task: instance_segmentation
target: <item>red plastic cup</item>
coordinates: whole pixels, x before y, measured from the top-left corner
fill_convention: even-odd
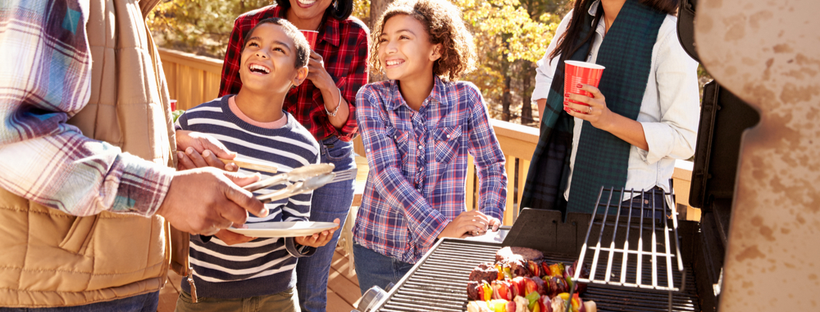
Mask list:
[[[578,83],[591,85],[597,88],[599,84],[603,71],[605,67],[600,65],[586,62],[566,60],[565,63],[565,75],[564,92],[567,93],[585,95],[591,97],[591,93],[578,88]],[[567,100],[573,103],[589,106],[587,104],[571,100]],[[565,107],[565,111],[569,109]]]
[[[170,101],[171,112],[176,111],[177,101],[178,100],[172,99]]]
[[[312,51],[313,50],[314,50],[318,35],[318,31],[308,30],[300,30],[307,40]]]

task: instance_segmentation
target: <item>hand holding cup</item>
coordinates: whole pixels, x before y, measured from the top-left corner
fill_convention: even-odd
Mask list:
[[[566,94],[577,94],[592,97],[592,93],[582,89],[579,85],[584,84],[590,85],[596,88],[598,87],[603,71],[605,67],[597,64],[585,62],[567,60],[565,63],[565,80],[564,84],[565,102],[564,110],[568,112],[573,109],[567,107],[566,102],[588,106],[588,104],[572,100],[567,98]],[[588,111],[584,111],[574,110],[575,112],[588,113]]]

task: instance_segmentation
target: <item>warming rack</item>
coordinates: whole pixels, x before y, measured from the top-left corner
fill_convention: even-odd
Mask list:
[[[588,259],[586,252],[592,253],[588,278],[580,277],[582,265],[577,266],[572,280],[584,283],[668,291],[668,310],[673,311],[673,293],[683,291],[686,284],[685,267],[682,260],[678,232],[677,212],[674,205],[667,204],[672,201],[672,193],[664,193],[662,203],[656,203],[655,199],[660,191],[654,189],[645,192],[601,187],[596,206],[592,214],[578,260],[579,264]],[[627,201],[629,207],[624,207],[624,197],[627,193],[631,199],[638,195],[643,195],[639,208],[633,206],[635,201]],[[676,286],[672,270],[677,270],[683,278]],[[651,266],[648,277],[643,267],[647,260]],[[600,261],[606,261],[605,267]]]

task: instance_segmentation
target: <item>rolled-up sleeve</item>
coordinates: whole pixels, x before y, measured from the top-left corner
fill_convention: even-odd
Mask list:
[[[474,158],[479,179],[479,190],[480,210],[487,215],[501,220],[506,206],[507,178],[505,168],[505,158],[490,122],[488,113],[482,96],[476,87],[472,86],[471,91],[470,102],[474,104],[470,122],[471,126],[470,132],[469,151]]]
[[[327,129],[344,141],[351,141],[358,133],[358,125],[356,121],[356,96],[361,87],[367,83],[369,78],[368,66],[370,55],[369,56],[370,37],[366,29],[359,29],[356,36],[350,36],[352,41],[355,37],[355,44],[346,47],[353,50],[347,52],[351,57],[348,66],[349,70],[346,76],[339,79],[336,85],[339,89],[343,97],[348,103],[349,114],[348,120],[339,130],[332,126]]]
[[[91,56],[81,21],[86,11],[71,16],[80,27],[66,29],[65,22],[55,24],[67,15],[48,11],[55,6],[42,6],[40,11],[10,5],[0,8],[0,15],[12,18],[10,24],[27,25],[27,27],[9,28],[4,36],[0,36],[0,54],[14,61],[0,68],[0,141],[0,187],[29,200],[78,216],[94,215],[103,211],[138,214],[146,216],[154,214],[161,204],[170,186],[174,170],[123,152],[116,146],[85,137],[78,128],[67,124],[68,120],[87,105],[91,94]],[[61,41],[46,44],[49,39]],[[31,18],[26,20],[14,20],[22,17]],[[40,20],[40,25],[29,24]]]
[[[678,159],[686,159],[694,155],[699,117],[699,108],[697,72],[697,64],[683,49],[674,33],[667,33],[658,46],[660,50],[656,75],[661,113],[661,118],[659,122],[641,122],[649,148],[648,152],[640,154],[648,164],[653,164],[665,157],[670,157]]]

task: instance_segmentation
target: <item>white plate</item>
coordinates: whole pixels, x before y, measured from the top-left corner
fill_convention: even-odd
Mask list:
[[[331,222],[291,221],[293,222],[275,222],[249,223],[245,225],[249,228],[228,228],[227,230],[247,236],[254,237],[290,237],[307,236],[337,227],[335,223]]]

